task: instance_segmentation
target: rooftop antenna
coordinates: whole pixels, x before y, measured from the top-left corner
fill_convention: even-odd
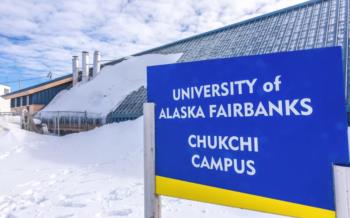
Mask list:
[[[50,70],[48,74],[47,73],[47,78],[51,80],[53,76],[52,72]]]

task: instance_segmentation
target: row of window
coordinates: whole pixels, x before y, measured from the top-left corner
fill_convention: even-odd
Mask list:
[[[18,107],[30,105],[35,104],[47,105],[56,95],[56,94],[62,90],[69,88],[72,85],[69,83],[67,84],[66,84],[47,89],[30,95],[19,97],[11,99],[11,107]]]
[[[32,95],[28,95],[30,96],[25,96],[14,98],[11,99],[11,108],[24,106],[31,105],[32,103]]]

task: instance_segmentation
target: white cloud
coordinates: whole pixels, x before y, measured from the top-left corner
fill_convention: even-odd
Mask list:
[[[92,51],[96,49],[101,51],[103,59],[113,59],[131,54],[196,34],[224,26],[251,17],[301,2],[305,0],[220,0],[216,1],[208,0],[104,0],[59,0],[55,1],[37,0],[2,0],[0,7],[0,76],[18,74],[29,76],[47,75],[48,70],[60,75],[69,73],[71,69],[71,56],[80,54],[82,50]]]

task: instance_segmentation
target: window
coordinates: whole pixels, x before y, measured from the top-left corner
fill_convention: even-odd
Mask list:
[[[11,108],[14,108],[16,106],[15,103],[15,98],[12,98],[11,101]]]
[[[21,106],[26,106],[27,104],[27,96],[22,96],[21,100],[22,102]]]
[[[20,107],[21,106],[20,103],[20,98],[16,98],[16,107]]]
[[[8,88],[4,88],[4,94],[8,94],[10,91]]]

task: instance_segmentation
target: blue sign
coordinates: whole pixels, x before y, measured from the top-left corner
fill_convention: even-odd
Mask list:
[[[347,131],[342,56],[340,47],[329,48],[203,61],[148,67],[148,102],[155,102],[156,148],[156,190],[158,194],[285,215],[300,217],[335,217],[332,164],[336,162],[349,162],[349,155],[347,141]]]

